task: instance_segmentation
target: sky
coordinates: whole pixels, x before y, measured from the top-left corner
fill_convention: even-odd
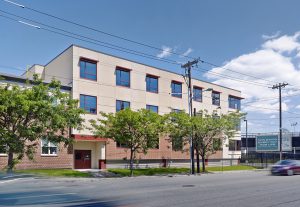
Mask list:
[[[283,89],[283,128],[292,131],[300,131],[300,25],[299,16],[300,0],[253,0],[249,1],[229,0],[150,0],[125,0],[121,1],[113,0],[50,0],[19,0],[13,1],[26,7],[51,14],[83,25],[141,43],[153,46],[162,50],[150,48],[119,39],[100,33],[69,24],[35,12],[29,9],[25,9],[0,0],[0,55],[0,72],[19,75],[28,67],[33,64],[45,64],[69,46],[75,44],[169,70],[182,74],[183,72],[179,65],[167,63],[160,60],[169,59],[180,64],[190,60],[184,56],[199,58],[216,66],[203,63],[199,64],[192,72],[195,78],[216,83],[242,91],[242,111],[247,113],[248,127],[248,133],[263,132],[278,132],[278,91],[270,88],[277,83],[285,82],[290,84]],[[98,44],[74,39],[44,30],[45,26],[40,24],[21,20],[44,29],[40,29],[3,18],[3,16],[22,20],[3,12],[7,12],[91,38],[96,39]],[[99,45],[100,41],[152,55],[153,59],[147,58],[108,48]],[[242,131],[246,130],[243,122]]]

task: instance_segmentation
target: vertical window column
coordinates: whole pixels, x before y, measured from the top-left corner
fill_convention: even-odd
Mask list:
[[[129,89],[130,85],[130,69],[123,68],[119,67],[117,67],[116,70],[116,85],[121,86],[128,87]]]
[[[97,114],[97,98],[96,96],[82,95],[81,93],[80,98],[80,108],[84,109],[87,112],[91,114]]]
[[[171,83],[171,95],[174,97],[182,98],[182,84],[181,82],[173,81]]]

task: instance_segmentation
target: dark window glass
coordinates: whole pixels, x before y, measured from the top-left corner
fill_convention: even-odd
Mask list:
[[[174,82],[171,83],[171,87],[172,91],[171,92],[173,97],[177,97],[182,98],[182,83],[172,81]]]
[[[172,138],[172,150],[177,151],[181,151],[183,147],[183,141],[181,137],[176,137],[178,138]]]
[[[50,142],[46,139],[42,139],[41,143],[42,147],[42,154],[45,155],[57,155],[57,145],[54,143]]]
[[[193,90],[193,100],[195,101],[202,102],[202,89],[198,87],[194,87]]]
[[[97,97],[93,96],[84,95],[80,95],[80,108],[81,108],[88,112],[88,113],[95,114],[97,113]]]
[[[158,78],[156,77],[150,76],[146,76],[146,89],[149,93],[150,92],[158,93]]]
[[[158,113],[158,106],[150,105],[146,105],[146,109],[150,110],[156,113]]]
[[[240,151],[241,149],[241,141],[239,140],[229,140],[229,151]]]
[[[89,79],[92,80],[97,80],[97,63],[95,62],[90,61],[82,59],[81,61],[80,59],[80,77],[83,78]]]
[[[118,68],[116,70],[116,85],[121,86],[130,87],[130,71],[124,69]]]
[[[215,105],[220,106],[220,93],[218,92],[213,91],[212,94],[212,104]]]
[[[172,109],[172,112],[179,113],[183,111],[179,109]]]
[[[240,99],[232,96],[229,96],[228,99],[229,104],[229,108],[233,109],[237,109],[240,110],[241,103]]]
[[[6,146],[4,145],[0,145],[0,154],[6,154]]]
[[[130,108],[130,102],[118,100],[116,102],[116,112],[117,112],[124,109],[129,108]]]

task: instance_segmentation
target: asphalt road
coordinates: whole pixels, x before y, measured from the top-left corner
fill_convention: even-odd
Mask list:
[[[195,176],[181,176],[169,177],[165,176],[124,178],[95,178],[79,179],[49,178],[21,177],[6,179],[0,179],[0,206],[21,206],[25,205],[30,206],[81,206],[85,207],[89,206],[112,207],[118,206],[137,207],[181,206],[186,207],[192,206],[199,207],[274,207],[296,207],[300,206],[300,176],[269,176],[267,172],[231,172],[233,173],[214,174]]]

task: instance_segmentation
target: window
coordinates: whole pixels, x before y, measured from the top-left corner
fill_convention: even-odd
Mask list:
[[[212,104],[215,105],[220,106],[220,92],[213,91],[212,94]]]
[[[0,155],[1,155],[5,154],[5,156],[7,152],[6,151],[6,146],[4,145],[0,145]]]
[[[146,109],[147,109],[156,113],[158,113],[158,106],[150,105],[146,105]]]
[[[152,76],[151,75],[147,75],[146,78],[146,91],[156,93],[158,93],[158,77]]]
[[[41,143],[42,149],[42,155],[57,155],[57,148],[58,148],[56,144],[51,142],[46,139],[42,139]]]
[[[118,100],[116,102],[116,112],[117,112],[124,109],[129,108],[130,108],[130,102]]]
[[[175,151],[181,151],[183,147],[183,141],[181,137],[173,137],[172,140],[172,150]]]
[[[193,100],[198,102],[202,102],[202,88],[198,87],[193,87]]]
[[[171,86],[171,91],[172,89],[171,93],[173,97],[183,98],[182,97],[182,83],[178,82],[172,81]]]
[[[241,103],[240,98],[235,97],[233,96],[229,96],[228,99],[229,104],[229,108],[234,109],[240,110],[240,105],[241,107],[240,101]]]
[[[95,114],[97,113],[97,98],[96,96],[80,95],[80,108],[81,108],[88,112],[88,113]]]
[[[179,113],[183,111],[184,110],[176,109],[172,109],[172,112]]]
[[[130,87],[130,70],[118,67],[116,69],[116,85],[120,86],[129,87]]]
[[[229,140],[229,151],[240,151],[241,149],[241,141],[239,140]]]
[[[97,81],[97,62],[95,61],[84,59],[80,59],[80,78],[83,78]]]

